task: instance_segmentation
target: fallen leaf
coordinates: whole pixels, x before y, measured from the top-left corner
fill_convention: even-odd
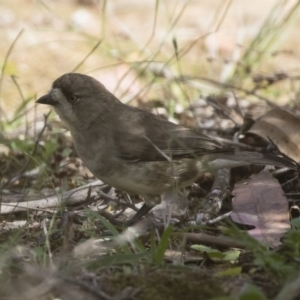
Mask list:
[[[178,251],[167,249],[164,254],[164,258],[165,260],[173,262],[173,264],[182,264],[186,263],[199,262],[203,260],[204,258],[203,256],[199,255],[192,255],[187,252],[188,253],[182,253],[182,251]]]
[[[191,249],[204,253],[204,252],[208,255],[210,259],[216,262],[220,262],[229,261],[232,263],[236,262],[239,257],[240,253],[240,250],[229,250],[222,252],[218,250],[207,246],[201,245],[191,245]]]
[[[233,203],[233,211],[230,216],[233,221],[242,224],[255,226],[255,229],[249,230],[248,233],[263,244],[273,247],[280,245],[280,240],[282,237],[290,227],[289,216],[288,202],[277,180],[267,171],[263,171],[258,174],[255,174],[249,179],[236,184],[233,193],[235,196]]]
[[[300,162],[300,136],[299,132],[300,128],[300,118],[285,110],[278,107],[276,107],[258,119],[248,132],[259,136],[267,140],[270,138],[276,145],[280,150],[281,152],[294,159],[295,161]]]
[[[235,276],[239,276],[242,272],[242,267],[230,267],[232,268],[228,268],[224,270],[216,272],[215,275],[216,276],[222,277]]]

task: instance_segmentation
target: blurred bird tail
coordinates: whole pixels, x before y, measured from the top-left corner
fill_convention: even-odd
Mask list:
[[[292,159],[284,154],[280,153],[280,154],[265,153],[251,152],[244,151],[240,152],[237,151],[233,153],[212,154],[209,160],[209,169],[216,170],[224,168],[229,168],[247,165],[249,164],[266,165],[272,165],[280,167],[287,167],[295,170],[299,170],[299,164]]]

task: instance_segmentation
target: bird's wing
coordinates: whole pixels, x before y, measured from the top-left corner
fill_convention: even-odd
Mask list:
[[[118,132],[116,132],[114,139],[119,153],[119,157],[128,161],[158,161],[171,159],[173,160],[177,160],[185,158],[195,158],[208,153],[217,153],[230,151],[223,147],[219,143],[208,137],[194,131],[158,118],[154,115],[145,113],[142,118],[132,124],[129,119],[128,125],[124,128],[119,128]],[[145,124],[151,125],[146,127]]]
[[[250,163],[263,165],[268,164],[279,166],[286,166],[293,169],[298,170],[299,168],[298,164],[290,158],[281,153],[277,154],[268,153],[246,152],[244,151],[240,152],[230,147],[226,147],[214,140],[202,134],[159,118],[143,111],[139,111],[135,115],[132,111],[128,114],[129,122],[120,122],[124,126],[119,126],[118,130],[114,131],[113,138],[119,157],[124,160],[128,161],[139,161],[144,162],[168,160],[180,160],[186,158],[198,158],[209,153],[210,160],[220,159],[227,161],[239,162],[239,165],[245,165]],[[228,165],[227,167],[235,166],[238,164]]]

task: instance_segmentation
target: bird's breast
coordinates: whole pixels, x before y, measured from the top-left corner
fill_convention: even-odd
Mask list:
[[[132,163],[124,162],[120,163],[110,174],[99,174],[95,173],[96,177],[97,177],[109,185],[132,194],[137,194],[141,195],[150,194],[154,195],[161,194],[167,191],[184,187],[191,184],[198,176],[198,171],[194,163],[184,161],[178,162],[161,162],[130,162]]]
[[[82,134],[79,136],[74,133],[73,137],[76,150],[79,156],[88,169],[99,179],[107,184],[120,190],[135,194],[143,195],[147,194],[158,195],[170,190],[184,187],[192,183],[199,175],[199,169],[195,160],[191,159],[185,159],[178,161],[149,161],[145,162],[141,161],[128,161],[121,158],[114,151],[113,142],[109,140],[109,136],[105,139],[102,137]]]

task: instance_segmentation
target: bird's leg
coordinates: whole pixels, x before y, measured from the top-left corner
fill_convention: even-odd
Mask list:
[[[135,222],[139,220],[151,210],[155,205],[149,205],[145,203],[143,205],[129,221],[127,221],[127,225],[130,226],[134,224]]]
[[[129,221],[127,221],[127,225],[130,226],[134,224],[135,222],[139,220],[144,216],[159,202],[160,202],[161,198],[160,196],[150,196],[145,198],[145,202],[143,205]]]

